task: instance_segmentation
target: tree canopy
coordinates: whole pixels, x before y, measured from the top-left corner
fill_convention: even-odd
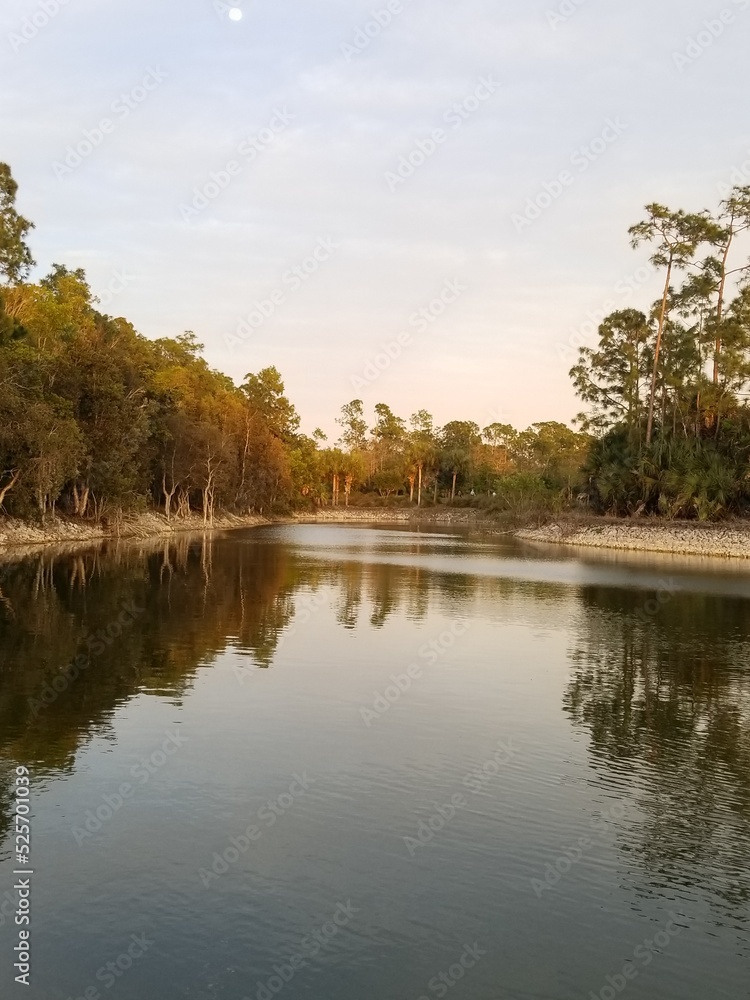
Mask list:
[[[647,218],[630,229],[632,246],[651,245],[651,263],[662,271],[663,289],[659,299],[642,311],[630,309],[613,313],[601,323],[597,347],[582,347],[570,373],[579,396],[590,407],[580,418],[581,425],[598,437],[585,468],[589,492],[596,507],[614,513],[647,513],[702,519],[747,513],[750,502],[750,414],[747,389],[750,374],[750,261],[741,254],[739,237],[750,229],[750,187],[735,187],[714,213],[674,211],[657,204],[646,206]]]
[[[401,416],[382,400],[369,410],[360,398],[342,404],[337,421],[341,435],[331,446],[318,428],[308,437],[275,366],[248,373],[240,385],[207,363],[198,337],[190,331],[158,339],[145,338],[127,319],[101,313],[84,271],[57,264],[38,281],[28,281],[33,260],[26,240],[33,226],[16,211],[17,186],[7,165],[0,163],[0,513],[44,518],[58,511],[83,518],[120,518],[125,512],[160,507],[168,519],[199,510],[208,523],[217,511],[282,512],[328,503],[480,503],[521,515],[532,510],[558,510],[583,499],[600,512],[706,518],[749,513],[750,495],[750,262],[742,255],[743,238],[750,230],[750,187],[735,187],[714,213],[677,211],[653,202],[628,233],[633,248],[647,247],[651,264],[662,277],[658,300],[614,312],[601,322],[596,345],[582,347],[570,375],[586,410],[578,417],[579,430],[551,420],[521,430],[497,421],[485,426],[460,417],[439,426],[426,408]]]

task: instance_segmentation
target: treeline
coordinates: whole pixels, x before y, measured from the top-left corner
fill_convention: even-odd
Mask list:
[[[150,341],[138,334],[128,321],[98,313],[83,273],[58,267],[38,284],[17,284],[0,292],[3,333],[0,343],[0,503],[6,512],[24,517],[45,516],[58,508],[80,517],[110,518],[154,504],[163,508],[168,517],[198,508],[209,521],[217,507],[234,510],[264,510],[291,496],[289,446],[282,437],[291,427],[275,424],[263,410],[266,395],[273,395],[279,421],[284,419],[285,402],[281,385],[274,382],[275,373],[249,377],[241,387],[206,365],[194,335]],[[290,407],[287,420],[295,420]]]
[[[318,504],[396,498],[419,505],[480,494],[510,508],[570,495],[589,438],[559,424],[540,424],[522,433],[499,423],[483,429],[468,421],[453,421],[439,429],[425,410],[417,411],[408,423],[383,404],[376,405],[374,425],[368,429],[362,401],[355,400],[341,408],[341,439],[329,448],[319,429],[310,438],[300,432],[300,421],[275,367],[247,375],[241,386],[206,364],[194,334],[151,340],[141,336],[127,320],[100,313],[84,272],[57,265],[38,283],[25,281],[34,263],[26,242],[32,224],[15,211],[16,185],[7,166],[0,164],[0,511],[18,516],[44,518],[58,510],[76,517],[117,519],[125,513],[156,506],[169,518],[200,510],[208,523],[216,510],[276,513]]]
[[[592,437],[556,422],[537,423],[521,433],[508,424],[495,422],[483,428],[471,421],[454,420],[439,428],[426,410],[416,411],[407,422],[383,403],[375,404],[373,425],[368,427],[362,400],[354,400],[343,406],[337,422],[342,429],[338,446],[320,451],[318,459],[323,481],[334,504],[346,504],[361,497],[401,498],[418,506],[445,501],[472,503],[520,515],[535,509],[560,508],[573,499]]]
[[[292,455],[305,441],[298,433],[299,422],[274,369],[247,377],[241,387],[207,365],[193,333],[152,341],[140,335],[127,320],[102,314],[82,272],[58,265],[37,284],[24,281],[34,263],[25,240],[33,225],[15,211],[16,185],[8,167],[0,163],[0,510],[23,517],[45,516],[59,509],[79,517],[111,518],[155,504],[169,516],[200,510],[208,522],[216,510],[264,511],[293,501]]]
[[[596,509],[617,514],[647,514],[704,519],[747,514],[750,508],[750,409],[747,402],[750,371],[750,262],[746,253],[750,229],[750,187],[734,187],[715,213],[674,211],[656,203],[646,206],[646,218],[629,230],[633,247],[650,246],[650,261],[663,277],[662,295],[646,312],[630,309],[614,312],[600,325],[598,346],[581,348],[571,375],[579,395],[590,407],[578,420],[596,439],[583,471],[586,491]]]
[[[484,426],[456,419],[439,428],[425,409],[404,419],[379,402],[369,422],[360,399],[343,405],[339,418],[340,438],[330,446],[320,429],[307,437],[275,367],[248,374],[241,385],[208,366],[193,333],[149,341],[126,320],[101,313],[83,272],[58,265],[36,284],[27,281],[33,262],[26,240],[33,225],[15,211],[16,187],[9,168],[0,163],[0,513],[44,518],[58,510],[77,517],[118,519],[126,512],[157,507],[169,518],[199,511],[208,523],[217,511],[280,513],[321,504],[398,503],[422,506],[443,501],[482,506],[522,517],[583,503],[600,512],[708,519],[750,513],[750,303],[750,187],[735,188],[715,213],[674,211],[657,204],[647,205],[647,217],[629,230],[632,244],[651,246],[650,262],[664,276],[662,295],[645,313],[632,308],[611,313],[600,326],[598,346],[581,348],[571,373],[577,392],[590,409],[578,417],[579,431],[557,422],[536,423],[523,432],[498,422]]]

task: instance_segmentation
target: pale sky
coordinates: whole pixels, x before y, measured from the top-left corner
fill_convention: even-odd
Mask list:
[[[424,406],[440,424],[452,419],[501,420],[523,427],[537,420],[570,420],[580,408],[566,375],[574,356],[567,344],[597,311],[651,303],[657,286],[643,269],[648,251],[629,249],[627,230],[650,200],[690,210],[716,206],[719,186],[738,179],[750,184],[750,129],[745,106],[750,84],[750,0],[396,0],[242,0],[240,21],[216,0],[4,0],[0,8],[0,160],[8,161],[20,186],[19,209],[37,224],[31,240],[39,277],[55,262],[84,268],[105,312],[126,316],[148,338],[196,331],[211,364],[237,379],[272,364],[278,367],[308,432],[318,425],[332,435],[339,406],[354,398],[387,403],[404,418]],[[381,371],[365,366],[401,335],[400,354]],[[529,226],[520,220],[531,198],[544,206]],[[252,317],[243,338],[236,331],[258,304],[269,315]]]

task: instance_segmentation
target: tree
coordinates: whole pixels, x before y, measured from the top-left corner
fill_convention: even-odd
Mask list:
[[[336,447],[326,449],[321,455],[321,467],[326,478],[330,479],[331,485],[331,500],[333,506],[338,506],[340,493],[340,482],[343,475],[344,477],[347,464],[347,457],[341,449]]]
[[[37,284],[22,284],[5,290],[3,294],[6,311],[24,329],[27,340],[48,357],[67,350],[73,340],[86,335],[93,335],[96,328],[97,316],[91,291],[82,268],[72,271],[56,263],[51,272]]]
[[[364,408],[362,400],[357,399],[341,407],[341,416],[335,420],[342,428],[340,442],[343,447],[352,451],[357,450],[364,450],[366,446],[367,424],[364,418]]]
[[[546,488],[570,499],[593,440],[588,434],[577,432],[566,425],[554,420],[535,424],[517,436],[515,447],[516,464],[521,472],[531,472],[540,477]]]
[[[374,408],[377,419],[372,429],[371,464],[371,479],[379,493],[386,496],[400,491],[403,487],[407,474],[408,457],[405,453],[406,445],[406,422],[394,414],[388,405],[379,402]]]
[[[26,331],[20,322],[6,310],[4,293],[0,289],[0,349],[14,340],[18,340],[26,336]]]
[[[403,442],[406,432],[406,425],[404,420],[396,416],[387,404],[377,403],[374,408],[377,420],[372,429],[372,435],[378,442],[385,442],[392,446]]]
[[[716,277],[716,304],[713,373],[713,383],[718,386],[720,372],[720,361],[724,339],[723,330],[727,283],[728,279],[734,274],[747,275],[750,263],[731,270],[729,264],[730,254],[738,236],[750,229],[750,186],[738,186],[733,189],[728,198],[721,203],[717,229],[712,242],[719,252],[718,258],[710,258],[708,264],[713,265],[710,269]]]
[[[648,348],[652,332],[644,314],[634,309],[616,312],[605,318],[599,329],[599,343],[597,348],[579,348],[579,361],[569,372],[579,396],[592,407],[591,413],[582,418],[583,426],[600,432],[620,421],[624,421],[632,434],[639,435],[643,408],[643,391],[651,367]]]
[[[322,481],[323,474],[322,463],[322,454],[318,448],[318,439],[316,434],[323,434],[317,428],[312,437],[301,434],[297,436],[294,446],[290,449],[290,471],[293,487],[293,500],[303,504],[313,502],[317,504],[322,501],[324,493]]]
[[[42,518],[58,503],[75,516],[120,516],[127,509],[139,508],[149,500],[163,507],[167,519],[188,514],[197,505],[209,524],[216,509],[249,510],[287,509],[294,491],[290,456],[295,446],[315,452],[315,443],[298,435],[299,418],[285,394],[280,373],[272,366],[248,377],[241,389],[222,373],[211,369],[201,355],[202,346],[190,330],[174,339],[146,340],[125,320],[100,314],[83,270],[57,264],[35,285],[20,281],[32,263],[23,239],[31,226],[14,211],[16,187],[6,167],[0,168],[0,277],[12,282],[0,290],[0,506],[24,516],[35,509]],[[302,487],[309,487],[309,472]]]
[[[506,472],[512,461],[513,450],[519,434],[511,425],[498,422],[494,422],[482,430],[482,439],[490,450],[491,459],[490,463],[491,471],[496,474]]]
[[[582,349],[571,373],[578,393],[592,408],[582,418],[583,425],[602,435],[594,444],[585,469],[591,500],[599,509],[617,513],[706,518],[746,513],[750,496],[750,407],[743,401],[750,379],[750,264],[734,258],[740,235],[750,231],[750,188],[733,188],[715,219],[706,213],[671,212],[659,205],[648,206],[649,218],[629,231],[634,245],[646,240],[656,244],[652,261],[665,269],[665,281],[661,301],[653,307],[650,321],[633,309],[610,315],[601,326],[598,348]],[[680,286],[671,280],[680,270],[688,272]],[[704,244],[709,249],[702,260],[697,253]]]
[[[97,316],[93,331],[83,330],[69,341],[64,354],[55,357],[53,385],[72,404],[74,417],[82,435],[85,450],[73,488],[77,513],[85,515],[90,507],[94,517],[98,518],[108,506],[118,515],[125,508],[137,505],[137,498],[147,493],[149,482],[149,445],[153,430],[151,419],[152,406],[138,355],[141,348],[139,335],[126,321]]]
[[[34,225],[17,213],[15,204],[18,186],[12,176],[10,168],[6,163],[0,163],[0,277],[6,282],[14,284],[25,279],[35,262],[26,243],[26,237]]]
[[[421,506],[425,467],[429,468],[436,463],[438,452],[438,443],[432,415],[426,409],[421,409],[412,415],[410,419],[411,431],[409,435],[409,452],[412,464],[416,468],[417,492],[417,507]]]
[[[650,444],[653,432],[654,412],[662,339],[667,318],[669,297],[672,277],[676,270],[686,268],[695,255],[699,245],[709,236],[709,224],[705,214],[687,214],[682,211],[674,212],[656,202],[646,206],[647,218],[629,229],[633,248],[644,242],[655,243],[655,249],[650,259],[653,264],[665,270],[665,283],[658,315],[658,325],[653,360],[651,386],[649,394],[646,445]]]
[[[481,436],[479,427],[476,423],[469,421],[451,421],[443,427],[440,434],[441,464],[451,477],[451,501],[455,498],[458,475],[467,476],[471,470],[476,446],[481,445]]]
[[[272,433],[285,441],[291,441],[299,429],[300,419],[294,407],[284,394],[284,385],[281,375],[275,367],[267,367],[255,375],[251,373],[247,374],[241,388],[249,403],[252,414],[262,416]]]
[[[84,444],[78,426],[69,413],[65,413],[67,407],[59,402],[57,408],[49,401],[38,400],[32,407],[27,407],[24,417],[26,445],[28,460],[25,478],[27,487],[36,504],[40,516],[44,521],[49,510],[53,511],[66,483],[75,475],[84,450]]]
[[[10,497],[14,502],[18,512],[24,514],[35,508],[42,520],[55,505],[65,485],[75,473],[84,450],[79,429],[73,418],[69,401],[46,389],[48,380],[45,368],[26,343],[13,342],[0,351],[0,506]]]

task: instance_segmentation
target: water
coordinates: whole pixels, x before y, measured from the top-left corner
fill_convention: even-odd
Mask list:
[[[215,537],[113,546],[69,555],[48,551],[0,567],[0,980],[3,996],[132,1000],[309,998],[313,1000],[559,1000],[624,995],[631,1000],[750,998],[750,668],[748,568],[733,564],[550,549],[453,533],[311,525],[280,525]],[[15,846],[11,828],[12,789],[18,764],[30,768],[32,844],[32,986],[13,984]]]

